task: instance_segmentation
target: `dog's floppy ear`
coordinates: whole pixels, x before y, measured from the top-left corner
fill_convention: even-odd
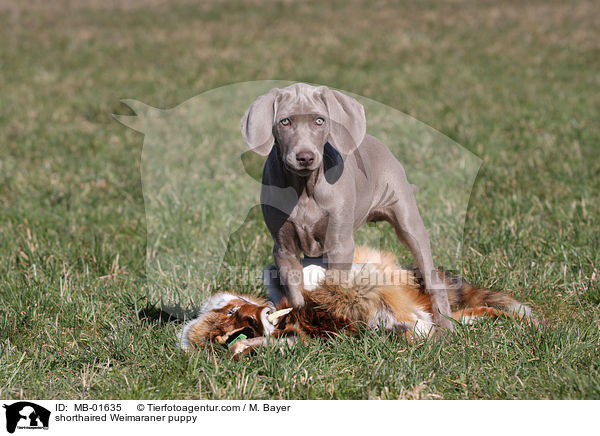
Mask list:
[[[330,140],[333,146],[342,153],[346,154],[350,153],[361,144],[366,133],[366,120],[364,108],[357,100],[338,91],[329,89],[323,86],[322,95],[329,112],[330,124]]]
[[[275,87],[266,94],[259,97],[252,103],[245,113],[241,121],[241,129],[244,140],[249,148],[253,151],[263,156],[268,156],[274,143],[274,138],[272,133],[275,110],[275,102],[280,90]]]

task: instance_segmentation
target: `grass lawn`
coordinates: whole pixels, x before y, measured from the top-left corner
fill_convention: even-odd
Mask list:
[[[415,399],[600,399],[600,124],[600,10],[594,1],[476,1],[412,2],[360,1],[306,2],[206,1],[200,6],[184,1],[133,0],[121,7],[99,0],[84,0],[65,10],[66,0],[21,5],[0,0],[0,398],[86,399],[189,398],[220,399]],[[119,100],[131,97],[158,108],[171,108],[203,92],[234,82],[279,79],[322,84],[359,94],[415,117],[479,156],[483,161],[469,200],[459,272],[470,281],[510,293],[533,306],[544,322],[537,328],[504,319],[459,329],[445,342],[423,340],[410,345],[392,336],[373,333],[299,345],[289,350],[268,349],[251,359],[231,361],[221,349],[185,354],[175,344],[182,323],[170,320],[153,293],[146,265],[152,222],[147,223],[141,177],[143,135],[114,122],[111,113],[132,114]],[[226,261],[235,266],[257,266],[267,261],[271,242],[259,213],[253,211],[231,244]],[[209,211],[196,218],[202,226],[216,225],[219,217]],[[232,283],[198,284],[199,296]],[[402,252],[387,229],[386,246]],[[259,286],[243,291],[261,293]]]

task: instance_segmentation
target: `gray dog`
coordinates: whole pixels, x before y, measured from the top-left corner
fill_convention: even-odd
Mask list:
[[[247,146],[260,155],[268,156],[263,171],[261,203],[264,218],[274,240],[274,259],[280,273],[285,294],[294,308],[302,307],[304,303],[300,290],[302,286],[302,263],[300,254],[310,257],[320,257],[326,254],[329,268],[344,271],[351,267],[354,251],[353,231],[367,222],[386,221],[392,224],[400,241],[409,248],[423,277],[426,290],[432,297],[434,321],[437,325],[452,330],[452,323],[444,317],[451,314],[446,291],[433,264],[429,239],[418,210],[414,195],[415,187],[408,183],[403,167],[384,144],[366,133],[366,120],[363,107],[358,101],[335,90],[298,83],[282,89],[275,88],[252,103],[242,119],[242,133]]]

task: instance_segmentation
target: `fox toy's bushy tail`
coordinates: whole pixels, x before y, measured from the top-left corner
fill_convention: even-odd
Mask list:
[[[439,270],[439,274],[444,282],[447,286],[447,290],[449,302],[453,310],[453,318],[460,321],[468,323],[474,319],[482,316],[493,317],[508,315],[521,319],[526,319],[535,321],[531,308],[527,305],[518,301],[509,295],[498,291],[483,287],[475,286],[465,281],[459,277],[445,271]]]
[[[449,303],[454,311],[452,316],[457,319],[468,317],[487,316],[497,317],[506,314],[520,318],[528,318],[533,319],[533,312],[529,306],[518,301],[512,297],[504,293],[483,287],[474,286],[455,275],[446,271],[438,270],[439,275],[446,285]],[[367,264],[371,263],[381,270],[399,270],[405,272],[402,284],[418,288],[420,293],[424,292],[424,285],[419,271],[413,268],[403,268],[397,264],[394,256],[390,253],[383,252],[367,247],[357,247],[354,258],[354,262]],[[428,298],[422,299],[426,295],[420,294],[422,298],[416,297],[422,306],[425,302],[426,311],[431,311],[431,306]]]

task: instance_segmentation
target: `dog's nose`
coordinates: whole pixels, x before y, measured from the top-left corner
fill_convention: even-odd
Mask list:
[[[296,159],[299,165],[303,167],[307,167],[311,165],[313,163],[315,155],[313,152],[307,151],[301,151],[296,155]]]

